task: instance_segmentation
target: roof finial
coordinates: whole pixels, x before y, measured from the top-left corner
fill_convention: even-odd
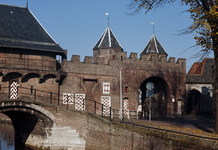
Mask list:
[[[150,23],[153,25],[153,35],[154,33],[154,22]]]
[[[28,8],[28,0],[27,0],[26,4],[26,8]]]
[[[109,13],[104,14],[108,16],[108,28],[109,26]]]

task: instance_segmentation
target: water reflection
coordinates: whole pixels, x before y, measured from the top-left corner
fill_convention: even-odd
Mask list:
[[[12,124],[4,123],[0,123],[0,148],[2,150],[12,150],[16,149],[14,148],[15,142],[14,129]]]
[[[14,150],[14,144],[11,145],[9,144],[8,143],[2,135],[1,137],[1,141],[0,145],[1,145],[0,149],[3,150]]]
[[[9,123],[4,123],[0,122],[0,150],[34,150],[34,149],[26,147],[15,147],[15,134],[13,125]]]

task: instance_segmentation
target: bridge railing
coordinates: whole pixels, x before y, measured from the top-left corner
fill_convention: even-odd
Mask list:
[[[122,110],[122,117],[125,118],[130,119],[130,118],[134,119],[138,119],[139,118],[138,115],[139,117],[139,112],[134,110]],[[112,109],[113,117],[111,118],[119,118],[120,120],[120,109]]]
[[[110,117],[110,119],[113,119],[113,112],[111,107],[105,105],[93,100],[87,99],[80,99],[80,101],[75,101],[76,97],[68,97],[64,99],[63,93],[57,93],[46,91],[35,89],[31,87],[32,88],[20,87],[18,86],[14,89],[12,89],[8,87],[2,87],[0,84],[0,100],[18,99],[23,100],[35,102],[41,102],[41,103],[57,105],[78,110],[84,111],[88,111],[98,115]]]
[[[31,88],[21,87],[17,87],[16,89],[12,89],[8,87],[1,87],[0,85],[0,91],[1,97],[0,95],[0,100],[13,99],[20,99],[28,101],[42,102],[48,104],[53,104],[58,105],[58,94],[56,93],[40,90],[35,89]]]
[[[57,105],[78,110],[84,111],[88,111],[102,116],[110,117],[111,121],[114,118],[120,118],[120,110],[118,109],[111,109],[113,108],[93,100],[82,98],[78,99],[75,95],[72,96],[64,95],[64,93],[57,93],[46,91],[35,89],[32,86],[31,88],[21,87],[17,86],[16,89],[12,89],[8,87],[1,87],[1,84],[0,87],[0,100],[15,99],[19,99],[28,101],[39,102],[47,104],[50,104]],[[122,116],[129,119],[132,118],[137,118],[138,120],[138,112],[136,111],[122,110]]]

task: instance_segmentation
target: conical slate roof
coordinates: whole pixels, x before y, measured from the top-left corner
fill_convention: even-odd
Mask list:
[[[93,49],[102,48],[106,48],[110,47],[117,48],[122,48],[115,36],[109,26],[108,26],[101,37],[100,38],[96,44]]]
[[[148,43],[144,49],[141,53],[142,54],[164,54],[168,55],[164,49],[161,45],[159,41],[157,39],[155,35],[153,34]]]

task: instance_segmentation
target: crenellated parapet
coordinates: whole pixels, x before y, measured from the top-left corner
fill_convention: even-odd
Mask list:
[[[178,60],[176,61],[175,57],[171,57],[167,60],[167,56],[163,55],[160,56],[156,54],[151,55],[141,54],[139,59],[137,53],[131,53],[128,58],[127,56],[127,52],[118,52],[116,55],[109,59],[109,60],[107,64],[105,64],[105,59],[108,59],[103,57],[98,57],[95,61],[94,63],[93,58],[94,57],[86,56],[85,55],[84,61],[80,63],[80,56],[76,55],[72,55],[71,61],[68,61],[63,69],[67,72],[87,73],[102,72],[100,73],[107,72],[106,69],[110,69],[112,73],[113,71],[111,70],[117,70],[116,72],[118,71],[118,67],[123,65],[124,69],[135,69],[148,70],[152,68],[154,70],[174,70],[176,69],[177,71],[185,73],[186,71],[186,59],[180,58],[176,59]]]
[[[136,60],[137,60],[137,53],[131,53],[129,57],[129,59]]]
[[[86,56],[85,55],[84,62],[84,63],[88,64],[92,64],[92,58],[94,57]]]
[[[78,63],[80,63],[80,56],[78,55],[72,55],[71,60],[71,62]]]

